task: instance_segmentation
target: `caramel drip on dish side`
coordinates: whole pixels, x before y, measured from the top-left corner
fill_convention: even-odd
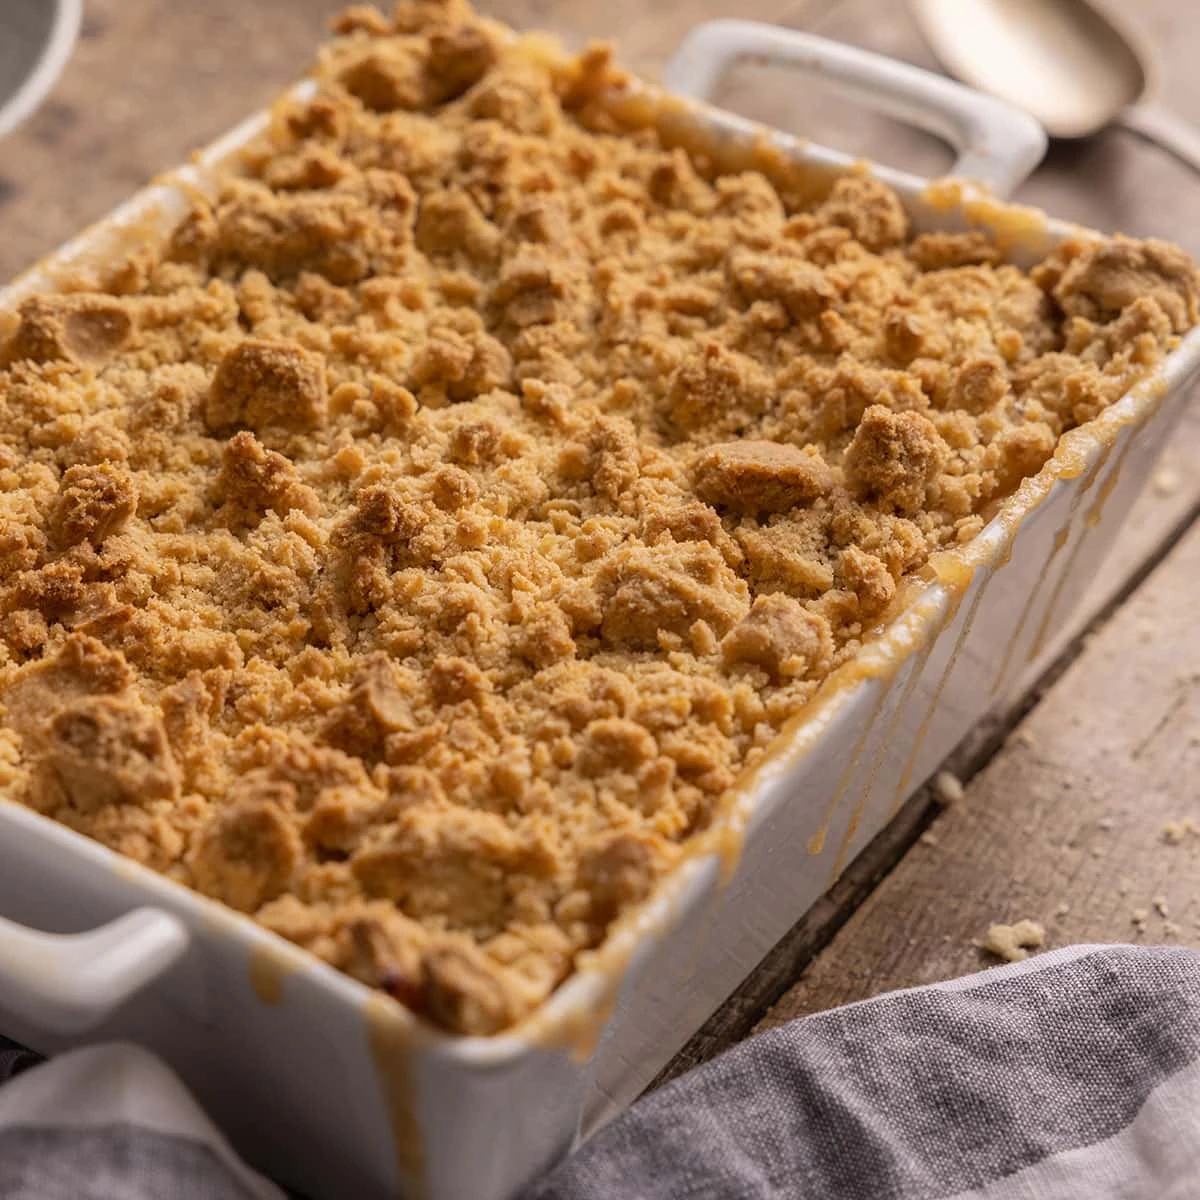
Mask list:
[[[1125,458],[1129,452],[1134,439],[1130,436],[1113,466],[1109,479],[1101,488],[1095,502],[1085,515],[1083,525],[1070,549],[1050,596],[1035,636],[1026,656],[1027,664],[1037,660],[1054,625],[1054,620],[1067,582],[1072,576],[1074,566],[1085,545],[1090,541],[1090,532],[1098,522],[1101,510],[1116,481]],[[1097,484],[1115,447],[1115,440],[1106,446],[1092,472],[1078,494],[1072,506],[1073,513]]]
[[[860,759],[882,707],[888,691],[886,679],[879,681],[880,692],[872,703],[870,711],[865,719],[863,728],[854,745],[846,765],[841,775],[820,826],[807,845],[809,855],[817,855],[823,852],[830,825],[843,800],[858,767]]]
[[[990,580],[990,575],[980,585],[968,609],[964,622],[918,730],[911,750],[892,801],[893,812],[907,796],[909,786],[920,752],[940,703],[943,692],[956,665],[964,642],[972,626],[977,612]],[[952,609],[938,634],[938,638],[954,622],[967,588],[955,592]]]
[[[369,995],[363,1010],[370,1051],[391,1128],[398,1173],[406,1200],[424,1200],[428,1193],[424,1136],[418,1116],[417,1088],[413,1064],[415,1031],[412,1022],[392,999],[381,992]]]

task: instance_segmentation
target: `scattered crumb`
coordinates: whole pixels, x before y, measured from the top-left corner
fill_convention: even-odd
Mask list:
[[[1139,927],[1139,932],[1144,928],[1149,916],[1148,910],[1141,908],[1133,910],[1131,916],[1131,923]]]
[[[1164,922],[1164,935],[1167,937],[1177,937],[1181,935],[1182,931],[1181,927],[1177,924],[1171,921]]]
[[[991,925],[984,940],[977,944],[982,949],[1009,962],[1017,962],[1026,958],[1030,949],[1039,949],[1045,944],[1045,930],[1041,924],[1033,920],[1023,919],[1011,925],[999,924]]]
[[[1153,489],[1158,496],[1169,496],[1178,491],[1181,481],[1179,473],[1170,466],[1163,466],[1156,471],[1152,478]]]
[[[1152,902],[1153,906],[1160,916],[1166,919],[1169,915],[1168,905],[1165,896],[1159,896],[1153,897]]]
[[[923,844],[931,847],[935,847],[939,845],[939,840],[936,835],[931,831],[926,831],[920,835],[919,841]]]
[[[1127,879],[1123,878],[1118,881],[1118,894],[1122,897],[1127,897],[1131,889],[1131,884]]]
[[[1090,851],[1093,858],[1105,858],[1108,852],[1106,847],[1100,846],[1093,846]]]
[[[1055,917],[1064,917],[1069,914],[1071,910],[1069,903],[1063,902],[1056,906],[1054,913]]]
[[[959,778],[949,771],[942,771],[934,778],[932,790],[934,799],[940,804],[946,806],[959,803],[964,799],[965,791],[963,784]]]
[[[1031,732],[1023,728],[1017,730],[1012,736],[1012,742],[1025,748],[1032,748],[1035,744],[1035,739]]]
[[[1112,817],[1103,817],[1097,823],[1097,827],[1101,830],[1107,832],[1113,829],[1115,823]]]
[[[1162,840],[1168,844],[1173,845],[1180,845],[1190,836],[1200,835],[1200,828],[1192,818],[1186,817],[1181,819],[1167,822],[1162,831]]]

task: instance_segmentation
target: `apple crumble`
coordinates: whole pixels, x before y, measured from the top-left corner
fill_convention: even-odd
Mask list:
[[[896,194],[864,172],[825,182],[726,168],[615,115],[602,93],[623,80],[601,48],[567,61],[476,16],[461,0],[405,0],[391,16],[352,8],[319,59],[313,97],[281,101],[266,132],[160,246],[139,246],[102,284],[24,300],[0,342],[0,781],[21,802],[253,918],[449,1030],[488,1035],[527,1015],[711,823],[738,776],[888,612],[900,582],[939,549],[969,540],[1022,479],[1040,469],[1064,431],[1094,417],[1144,375],[1197,319],[1197,272],[1183,252],[1153,240],[1070,240],[1030,271],[1011,265],[984,233],[914,235]]]

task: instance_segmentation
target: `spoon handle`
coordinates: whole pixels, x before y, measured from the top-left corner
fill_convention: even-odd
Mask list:
[[[1175,157],[1178,161],[1200,173],[1200,129],[1169,110],[1153,103],[1134,105],[1124,110],[1117,119],[1122,126],[1155,144]]]

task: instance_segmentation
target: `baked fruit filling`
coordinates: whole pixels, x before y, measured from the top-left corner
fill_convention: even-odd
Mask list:
[[[568,61],[475,15],[459,0],[414,0],[388,16],[350,9],[320,57],[316,95],[278,104],[270,128],[160,246],[140,246],[98,285],[25,300],[0,341],[0,785],[14,798],[258,921],[450,1031],[490,1035],[527,1015],[675,862],[832,669],[852,656],[932,552],[970,540],[1022,479],[1040,470],[1064,431],[1091,419],[1140,380],[1197,320],[1197,272],[1185,253],[1157,241],[1071,240],[1029,271],[1010,265],[985,233],[914,235],[897,196],[865,173],[822,182],[797,169],[723,169],[602,103],[623,80],[600,49]]]

